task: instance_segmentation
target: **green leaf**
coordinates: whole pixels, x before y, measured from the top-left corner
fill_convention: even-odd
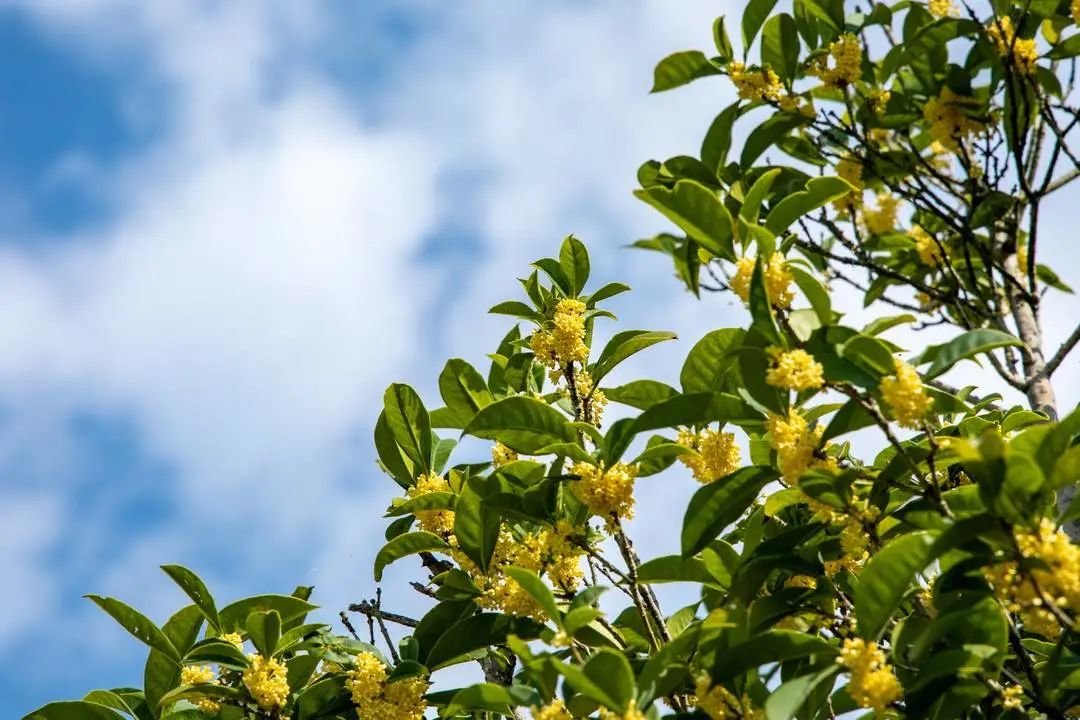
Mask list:
[[[775,6],[777,0],[748,0],[742,18],[741,25],[744,56],[748,53],[757,34]]]
[[[662,382],[651,380],[638,380],[613,388],[605,388],[604,392],[609,401],[616,402],[643,410],[678,395],[678,391]]]
[[[836,177],[816,177],[809,180],[806,185],[806,189],[787,196],[773,207],[766,221],[766,228],[778,236],[788,229],[791,224],[801,217],[852,191],[854,187],[843,179]]]
[[[591,308],[601,301],[630,290],[630,286],[619,282],[613,282],[604,285],[591,294],[587,296],[586,306]]]
[[[249,663],[243,651],[231,643],[217,638],[210,638],[199,642],[185,654],[183,660],[184,664],[203,663],[209,662],[241,668],[247,667]]]
[[[686,233],[706,250],[719,257],[735,261],[733,242],[733,223],[731,215],[714,191],[692,180],[678,180],[671,190],[661,185],[634,191],[635,196],[652,206]]]
[[[552,281],[566,296],[573,296],[573,290],[569,279],[564,272],[561,264],[557,261],[551,258],[542,258],[531,264],[543,271]]]
[[[873,556],[859,575],[859,583],[855,593],[855,607],[860,635],[868,639],[877,639],[884,630],[893,613],[899,605],[917,573],[923,571],[933,558],[934,535],[926,531],[917,531],[894,539]]]
[[[923,375],[927,379],[932,379],[944,373],[961,360],[972,358],[977,355],[997,348],[1009,346],[1024,346],[1019,339],[1008,333],[991,329],[979,329],[968,331],[946,343],[928,347],[917,361],[918,365],[929,362],[930,366]]]
[[[492,683],[481,683],[464,688],[456,692],[441,716],[447,717],[484,711],[512,717],[515,708],[523,706],[529,707],[541,704],[539,694],[531,687],[519,685],[504,686]]]
[[[789,264],[788,268],[794,277],[796,284],[807,298],[822,326],[827,326],[833,322],[833,314],[829,292],[822,282],[814,275],[797,265]]]
[[[714,66],[702,52],[692,50],[677,52],[670,55],[659,62],[655,68],[653,85],[650,92],[654,93],[661,92],[676,88],[689,83],[699,78],[719,74],[719,69]]]
[[[430,419],[418,394],[408,385],[396,383],[389,386],[384,395],[384,412],[388,426],[395,440],[405,455],[424,473],[429,472],[432,446],[432,436]]]
[[[445,551],[450,547],[444,540],[435,534],[423,531],[418,531],[400,535],[391,540],[380,549],[376,556],[374,564],[374,577],[376,581],[381,581],[383,572],[386,566],[404,557],[426,551]]]
[[[609,698],[616,704],[610,708],[624,713],[634,695],[634,674],[626,657],[620,652],[607,648],[600,648],[587,660],[583,667],[583,674]]]
[[[736,364],[727,360],[726,356],[729,351],[740,346],[745,336],[745,330],[734,328],[725,328],[709,332],[689,351],[680,374],[680,380],[684,393],[696,393],[725,390],[738,385],[738,369]]]
[[[273,657],[281,635],[281,617],[276,611],[271,610],[267,611],[255,611],[248,615],[246,622],[246,628],[248,636],[259,653],[266,658]]]
[[[330,717],[332,713],[339,711],[347,711],[351,706],[345,688],[345,678],[340,676],[327,676],[309,685],[299,692],[295,704],[296,720],[312,720],[317,717]]]
[[[182,700],[193,700],[205,697],[214,698],[222,698],[232,700],[236,700],[244,696],[241,690],[229,686],[213,683],[193,685],[182,685],[165,694],[158,704],[163,708]]]
[[[739,114],[739,102],[732,104],[716,116],[707,131],[702,143],[700,154],[702,162],[714,172],[718,172],[727,162],[727,156],[731,146],[732,128]]]
[[[753,329],[772,344],[783,346],[784,342],[773,313],[771,300],[768,295],[764,267],[766,260],[760,253],[756,259],[751,281],[749,296],[749,305],[753,323]]]
[[[539,322],[543,319],[542,315],[532,307],[520,301],[504,301],[492,306],[488,311],[489,314],[504,315],[524,319],[535,322]]]
[[[586,285],[590,272],[590,262],[588,252],[584,244],[572,235],[565,239],[560,249],[559,261],[563,271],[570,283],[574,296],[579,295]]]
[[[500,521],[498,514],[489,510],[484,506],[482,497],[468,484],[462,491],[455,506],[454,523],[454,533],[463,552],[486,573],[499,535]]]
[[[268,594],[245,598],[232,603],[219,612],[223,632],[233,632],[245,630],[248,615],[253,612],[274,610],[279,614],[284,624],[302,618],[309,612],[319,607],[293,595]]]
[[[181,669],[180,665],[167,656],[155,650],[151,650],[144,667],[143,686],[148,710],[154,718],[158,717],[158,702],[164,694],[179,684]],[[174,614],[162,625],[162,631],[174,646],[182,652],[187,652],[195,643],[206,616],[192,603]]]
[[[23,720],[124,720],[122,715],[110,708],[96,703],[83,701],[66,701],[50,703],[24,716]]]
[[[190,597],[197,607],[202,611],[208,622],[215,630],[220,630],[220,622],[213,597],[201,579],[192,571],[180,565],[164,565],[160,568]]]
[[[826,428],[822,436],[822,443],[844,434],[875,425],[876,421],[864,407],[861,403],[855,400],[848,400],[833,417]]]
[[[769,18],[764,27],[762,35],[761,54],[762,61],[776,72],[782,81],[789,82],[795,79],[799,63],[800,42],[794,19],[786,13],[782,13]]]
[[[812,674],[805,675],[786,681],[775,690],[767,699],[765,703],[765,711],[767,720],[791,720],[795,718],[798,711],[819,685],[826,681],[830,681],[841,670],[836,665]]]
[[[771,630],[771,631],[734,645],[719,656],[711,671],[711,677],[718,682],[722,682],[764,665],[817,655],[830,659],[838,654],[837,648],[823,638],[803,632],[784,630]]]
[[[713,23],[713,34],[714,44],[723,61],[733,58],[733,50],[731,42],[725,26],[725,16],[719,16]]]
[[[386,419],[385,411],[379,414],[374,431],[374,442],[377,452],[380,465],[400,486],[407,489],[415,482],[415,475],[412,470],[411,464],[404,458]]]
[[[725,393],[709,392],[679,395],[669,400],[655,404],[636,418],[631,429],[634,434],[651,430],[676,427],[682,425],[696,425],[714,422],[728,422],[742,426],[760,426],[763,420],[763,415],[738,397]]]
[[[757,159],[770,147],[774,145],[796,127],[806,124],[807,120],[800,116],[784,112],[778,112],[753,129],[744,144],[739,163],[743,171],[749,170]]]
[[[153,622],[137,611],[117,599],[94,595],[86,595],[85,597],[91,600],[115,620],[131,634],[145,644],[178,663],[181,658],[181,654],[165,634]]]
[[[763,487],[779,476],[773,468],[764,466],[751,466],[739,470],[704,486],[695,493],[690,501],[684,518],[681,539],[681,549],[684,557],[695,555],[707,546],[729,525],[739,518],[754,501]]]
[[[533,455],[545,447],[560,443],[573,443],[577,441],[577,435],[565,416],[554,408],[534,398],[523,396],[513,396],[495,402],[482,408],[465,429],[465,433],[477,437],[499,441],[516,452]]]
[[[462,656],[491,646],[504,644],[508,635],[515,635],[524,640],[536,639],[543,629],[542,625],[528,618],[516,617],[494,613],[483,613],[466,618],[454,624],[436,641],[427,658],[426,665],[433,670],[465,660]]]
[[[650,331],[633,330],[616,333],[605,346],[590,373],[594,382],[597,383],[620,363],[629,357],[657,343],[678,338],[675,333],[664,331]]]
[[[528,569],[506,565],[504,572],[520,585],[530,596],[534,598],[549,618],[559,624],[560,615],[553,592],[536,573]]]
[[[739,217],[747,223],[754,226],[757,222],[761,206],[773,183],[782,171],[782,168],[774,168],[765,171],[757,178],[744,198],[739,211]]]
[[[691,582],[709,585],[715,585],[716,581],[708,570],[704,561],[697,557],[683,557],[679,555],[669,555],[652,559],[642,564],[638,569],[637,576],[639,583]]]
[[[461,359],[449,359],[439,377],[439,386],[440,394],[447,407],[462,420],[462,426],[470,420],[480,409],[493,402],[493,397],[480,373],[466,361]]]

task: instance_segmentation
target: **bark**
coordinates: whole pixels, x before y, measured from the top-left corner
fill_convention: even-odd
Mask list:
[[[1056,422],[1058,415],[1055,395],[1047,370],[1047,365],[1043,351],[1042,331],[1037,309],[1018,287],[1010,283],[1009,288],[1010,305],[1018,336],[1025,345],[1021,353],[1027,397],[1030,408],[1043,413]],[[1065,509],[1077,495],[1077,485],[1067,485],[1057,492],[1057,503],[1059,512]],[[1022,286],[1026,281],[1014,253],[1006,258],[1004,265],[1007,273]],[[1074,520],[1065,524],[1064,529],[1073,541],[1080,541],[1080,521]]]

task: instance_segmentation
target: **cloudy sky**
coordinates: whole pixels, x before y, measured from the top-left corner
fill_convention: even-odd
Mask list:
[[[597,280],[628,280],[638,292],[612,304],[627,328],[676,329],[684,340],[636,361],[623,375],[673,377],[691,342],[710,328],[741,323],[744,311],[721,298],[697,304],[678,288],[666,263],[622,247],[665,226],[629,195],[641,160],[695,152],[706,125],[731,96],[724,82],[701,83],[678,93],[649,97],[652,65],[670,51],[711,45],[710,23],[725,2],[444,2],[425,0],[294,2],[266,0],[0,0],[0,348],[0,707],[4,716],[19,716],[45,701],[138,681],[145,650],[79,596],[87,592],[119,596],[160,621],[185,601],[156,566],[177,561],[201,572],[220,599],[313,583],[326,616],[373,591],[370,564],[384,531],[379,515],[397,487],[374,468],[369,436],[387,383],[408,380],[437,405],[434,380],[446,357],[462,356],[479,365],[509,326],[485,308],[518,294],[515,277],[572,231],[591,245]],[[692,485],[642,484],[638,542],[658,555],[678,542],[671,525]],[[401,585],[413,568],[399,568],[385,582],[388,604],[416,604]]]

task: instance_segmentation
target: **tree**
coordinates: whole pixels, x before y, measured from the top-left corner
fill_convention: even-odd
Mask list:
[[[680,229],[637,244],[667,255],[690,291],[733,291],[748,307],[747,327],[714,329],[689,349],[677,388],[647,378],[611,388],[603,382],[621,361],[673,335],[625,329],[595,353],[592,330],[621,283],[588,290],[589,253],[573,236],[521,281],[525,297],[491,309],[518,321],[492,355],[486,377],[464,359],[450,359],[438,380],[443,405],[430,411],[407,384],[389,387],[374,433],[380,466],[401,488],[373,572],[415,555],[428,573],[418,588],[433,604],[419,620],[384,611],[378,598],[349,608],[379,625],[389,659],[371,643],[305,622],[310,588],[240,600],[219,609],[197,575],[176,565],[163,568],[193,601],[160,627],[116,599],[90,597],[150,648],[143,690],[94,691],[82,701],[51,704],[27,716],[34,719],[369,718],[373,720],[531,713],[542,720],[587,717],[831,718],[859,708],[915,718],[1065,716],[1080,706],[1080,550],[1061,527],[1080,515],[1080,411],[1059,415],[1051,380],[1080,336],[1079,329],[1048,357],[1042,346],[1038,304],[1046,291],[1072,292],[1038,260],[1040,204],[1080,175],[1080,162],[1067,142],[1080,117],[1069,103],[1080,40],[1080,0],[1034,0],[980,7],[904,2],[846,14],[841,0],[795,0],[791,12],[773,12],[775,0],[750,0],[741,19],[743,53],[737,60],[722,17],[714,26],[717,54],[678,52],[658,64],[654,91],[725,74],[740,95],[709,127],[699,156],[643,164],[636,193]],[[681,554],[641,560],[622,524],[633,513],[635,479],[666,472],[673,482],[700,482],[681,521]],[[941,379],[954,365],[982,358],[1028,401],[1023,408],[974,386],[956,390]],[[846,283],[882,314],[862,328],[849,327],[833,305],[833,289]],[[951,339],[910,354],[883,335],[903,325],[950,327]],[[458,690],[431,685],[445,666],[480,661],[487,682]],[[698,602],[670,614],[659,606],[655,584],[691,582]],[[491,461],[454,457],[455,443],[432,429],[492,441]],[[729,160],[733,126],[754,123],[736,160]],[[849,440],[859,430],[880,452],[862,458]],[[410,634],[395,646],[385,623],[405,626]],[[623,406],[618,420],[603,421],[608,403]]]

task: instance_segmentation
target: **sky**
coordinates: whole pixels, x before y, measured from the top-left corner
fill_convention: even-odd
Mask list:
[[[370,435],[387,383],[410,381],[437,407],[436,377],[447,357],[463,357],[481,367],[509,325],[485,309],[520,292],[515,278],[574,232],[593,252],[594,282],[627,281],[636,291],[611,303],[623,328],[675,330],[682,340],[634,358],[615,381],[651,376],[674,381],[690,345],[710,328],[743,324],[746,312],[725,296],[696,301],[673,279],[667,262],[624,246],[667,227],[629,194],[641,161],[696,152],[707,124],[733,98],[726,82],[698,83],[677,93],[649,96],[654,62],[672,51],[711,46],[711,21],[733,3],[618,0],[536,3],[393,1],[295,3],[282,0],[0,0],[0,409],[0,668],[0,712],[18,717],[44,702],[138,682],[145,649],[81,597],[85,592],[116,596],[161,621],[186,601],[157,566],[180,562],[201,573],[220,601],[311,584],[327,622],[346,604],[374,594],[371,561],[383,538],[381,514],[397,487],[374,466]],[[647,556],[676,549],[675,525],[693,485],[658,479],[639,483],[639,515],[631,531]],[[409,611],[419,604],[404,582],[418,573],[404,563],[389,570],[383,584],[386,605]],[[1051,348],[1070,320],[1064,304],[1047,309]]]

